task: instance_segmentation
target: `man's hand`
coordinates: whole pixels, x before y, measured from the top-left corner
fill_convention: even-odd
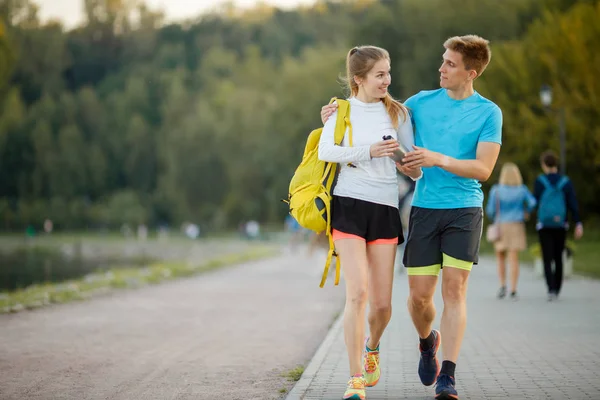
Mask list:
[[[421,168],[425,167],[442,166],[443,162],[445,156],[439,153],[431,151],[421,147],[413,146],[414,150],[407,153],[403,159],[404,165],[405,167],[415,169],[421,167]]]
[[[370,146],[370,154],[371,158],[376,158],[389,157],[393,155],[394,150],[398,149],[399,145],[397,141],[393,139],[388,139],[390,140],[385,140],[375,143]]]
[[[323,124],[325,124],[328,119],[336,110],[338,106],[337,102],[333,102],[333,103],[323,106],[321,110],[321,119]]]
[[[576,240],[580,239],[583,235],[584,231],[583,232],[583,227],[582,223],[577,223],[575,228],[574,235],[574,236]]]
[[[413,179],[414,180],[418,179],[422,174],[422,170],[419,168],[410,168],[400,163],[396,162],[396,166],[398,170],[399,171],[403,174]]]

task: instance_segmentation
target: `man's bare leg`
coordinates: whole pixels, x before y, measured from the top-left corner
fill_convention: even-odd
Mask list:
[[[467,316],[466,299],[468,283],[468,279],[470,272],[466,270],[452,267],[444,267],[442,278],[442,293],[444,304],[444,309],[442,314],[441,323],[442,343],[444,359],[456,363],[457,361],[466,326]]]
[[[410,292],[408,302],[408,308],[414,325],[421,339],[427,338],[431,332],[432,324],[436,314],[436,311],[433,299],[437,282],[437,276],[409,276],[409,286]]]

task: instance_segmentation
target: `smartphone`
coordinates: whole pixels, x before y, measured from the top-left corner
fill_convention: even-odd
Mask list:
[[[397,162],[401,164],[405,164],[401,161],[405,156],[406,152],[405,150],[399,142],[399,148],[395,150],[393,154],[390,158]],[[387,136],[383,136],[383,140],[389,140],[394,138],[390,135],[385,135]]]
[[[399,148],[395,150],[392,156],[390,156],[394,161],[400,163],[400,164],[404,164],[404,162],[402,161],[405,156],[405,152],[403,150]]]

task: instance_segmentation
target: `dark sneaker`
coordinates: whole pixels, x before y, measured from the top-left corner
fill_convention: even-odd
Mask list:
[[[454,378],[448,375],[444,374],[440,374],[437,379],[436,386],[436,393],[435,400],[458,400],[458,394],[455,388],[455,382]]]
[[[519,299],[519,297],[517,293],[518,292],[511,292],[510,296],[512,300],[516,300],[515,301]]]
[[[497,296],[499,299],[503,299],[506,295],[506,287],[502,286],[498,291]]]
[[[423,385],[430,386],[434,384],[439,372],[439,364],[436,355],[441,343],[441,336],[440,332],[436,330],[432,330],[432,334],[434,335],[434,345],[429,349],[423,352],[419,343],[419,348],[421,355],[418,370],[419,376]]]

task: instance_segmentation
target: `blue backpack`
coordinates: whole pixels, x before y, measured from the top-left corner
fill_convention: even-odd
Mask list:
[[[545,175],[541,175],[539,179],[545,188],[540,200],[538,207],[538,220],[543,227],[554,228],[562,228],[565,226],[567,215],[565,196],[563,189],[568,182],[568,178],[564,176],[561,177],[555,186],[553,186]]]

